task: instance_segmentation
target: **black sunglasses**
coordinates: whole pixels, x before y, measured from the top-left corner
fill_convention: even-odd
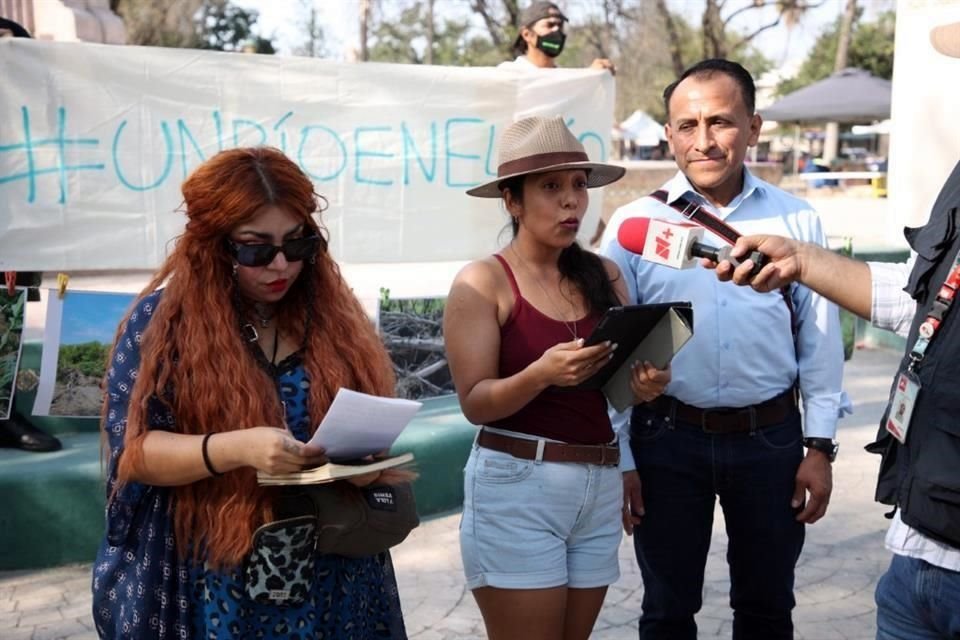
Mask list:
[[[227,244],[229,252],[239,265],[250,267],[260,267],[268,265],[273,261],[278,253],[282,252],[287,262],[298,262],[315,256],[322,241],[318,234],[284,241],[281,246],[270,244],[244,244],[228,239]]]

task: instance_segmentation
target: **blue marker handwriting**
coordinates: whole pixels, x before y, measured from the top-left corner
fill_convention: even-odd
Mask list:
[[[495,144],[498,128],[494,122],[465,114],[414,123],[407,121],[373,123],[344,130],[342,123],[296,123],[296,115],[291,110],[274,119],[258,120],[242,117],[227,118],[218,110],[209,111],[209,119],[187,122],[184,118],[145,119],[153,130],[144,132],[125,118],[109,126],[110,139],[69,136],[69,109],[58,106],[52,130],[40,132],[28,106],[21,106],[18,132],[0,130],[0,189],[10,189],[12,185],[23,185],[26,204],[69,204],[69,186],[96,172],[131,192],[158,190],[173,181],[178,185],[196,166],[222,149],[243,146],[272,145],[286,153],[318,184],[344,180],[363,186],[390,188],[418,183],[449,189],[463,190],[496,176]],[[606,161],[606,137],[595,131],[573,129],[593,160]],[[79,155],[85,162],[70,162]],[[48,109],[36,110],[46,116]]]

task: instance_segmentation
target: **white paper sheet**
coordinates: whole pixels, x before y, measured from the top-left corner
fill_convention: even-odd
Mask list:
[[[355,459],[389,449],[423,404],[412,400],[379,397],[341,388],[309,443],[325,448],[327,457],[333,459]]]

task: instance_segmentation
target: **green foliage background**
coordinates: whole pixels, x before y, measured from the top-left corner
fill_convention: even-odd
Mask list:
[[[12,298],[4,291],[0,292],[0,409],[2,413],[6,413],[6,408],[11,399],[17,371],[17,358],[19,352],[26,300],[26,292],[18,290]]]
[[[66,374],[72,370],[78,371],[84,375],[102,379],[105,372],[106,364],[109,353],[110,346],[92,340],[92,342],[70,345],[61,345],[58,357],[58,369],[57,378],[58,382],[64,381]]]
[[[880,78],[891,79],[893,71],[894,51],[894,39],[896,16],[894,10],[880,13],[875,20],[868,22],[861,22],[862,9],[855,20],[848,55],[848,66],[863,69]],[[822,31],[796,76],[781,83],[778,87],[778,94],[784,95],[830,76],[834,70],[840,24],[839,17],[836,22]]]

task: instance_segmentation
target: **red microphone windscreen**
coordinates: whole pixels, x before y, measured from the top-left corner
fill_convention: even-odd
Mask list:
[[[640,217],[626,219],[619,227],[617,236],[619,244],[626,250],[630,252],[642,255],[645,244],[650,222],[650,218]]]

